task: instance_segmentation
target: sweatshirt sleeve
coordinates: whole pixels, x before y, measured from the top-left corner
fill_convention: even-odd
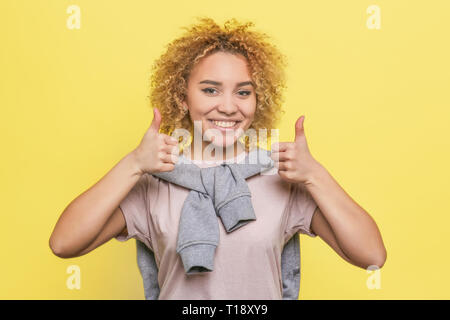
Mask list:
[[[117,240],[122,242],[134,238],[144,243],[151,249],[151,242],[149,228],[149,210],[150,206],[148,202],[149,199],[148,194],[148,184],[149,182],[147,174],[143,174],[119,205],[119,206],[123,213],[128,233],[127,235],[119,235],[115,237]]]
[[[287,209],[287,217],[285,233],[285,238],[288,239],[295,233],[299,233],[306,234],[311,237],[315,237],[317,236],[311,229],[311,222],[315,210],[318,206],[309,192],[303,185],[298,183],[299,184],[291,184],[291,188],[289,197],[289,201]]]

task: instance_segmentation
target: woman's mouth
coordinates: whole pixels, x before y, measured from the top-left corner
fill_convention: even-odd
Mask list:
[[[235,130],[239,125],[241,121],[221,121],[208,119],[210,120],[207,120],[211,123],[213,127],[222,131],[226,131]]]

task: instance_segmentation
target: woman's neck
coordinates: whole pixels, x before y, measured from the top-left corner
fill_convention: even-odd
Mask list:
[[[201,151],[199,147],[195,148],[193,143],[191,143],[187,151],[186,156],[190,159],[196,161],[223,161],[235,158],[242,154],[246,152],[245,147],[241,143],[237,141],[232,145],[227,147],[219,148],[214,148],[212,144],[207,141],[203,141],[203,143],[201,146]]]

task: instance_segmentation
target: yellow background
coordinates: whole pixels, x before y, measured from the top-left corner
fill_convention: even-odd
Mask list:
[[[286,111],[280,128],[282,141],[293,140],[295,119],[305,113],[305,131],[312,155],[324,165],[340,184],[378,222],[388,253],[386,264],[381,270],[381,288],[371,290],[366,286],[367,272],[344,261],[320,239],[301,235],[302,271],[300,299],[449,299],[449,237],[450,213],[449,196],[450,43],[450,1],[379,0],[329,1],[126,1],[48,0],[34,1],[2,0],[0,4],[0,106],[1,172],[0,299],[144,299],[142,282],[137,265],[134,240],[123,243],[113,240],[83,257],[64,260],[53,255],[47,242],[58,217],[70,201],[95,183],[140,142],[152,119],[147,97],[151,64],[163,51],[166,44],[182,33],[181,27],[195,22],[195,16],[206,15],[221,23],[231,17],[254,21],[257,29],[268,33],[289,59]],[[81,30],[66,28],[67,6],[77,4],[81,10]],[[81,270],[81,290],[68,290],[66,268],[77,264]],[[373,3],[381,8],[381,29],[368,29],[366,8]]]

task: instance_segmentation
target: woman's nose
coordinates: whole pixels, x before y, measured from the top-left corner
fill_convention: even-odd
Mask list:
[[[234,102],[232,97],[224,97],[222,101],[219,104],[217,110],[226,114],[232,114],[237,112],[238,111],[238,107],[236,103]]]

